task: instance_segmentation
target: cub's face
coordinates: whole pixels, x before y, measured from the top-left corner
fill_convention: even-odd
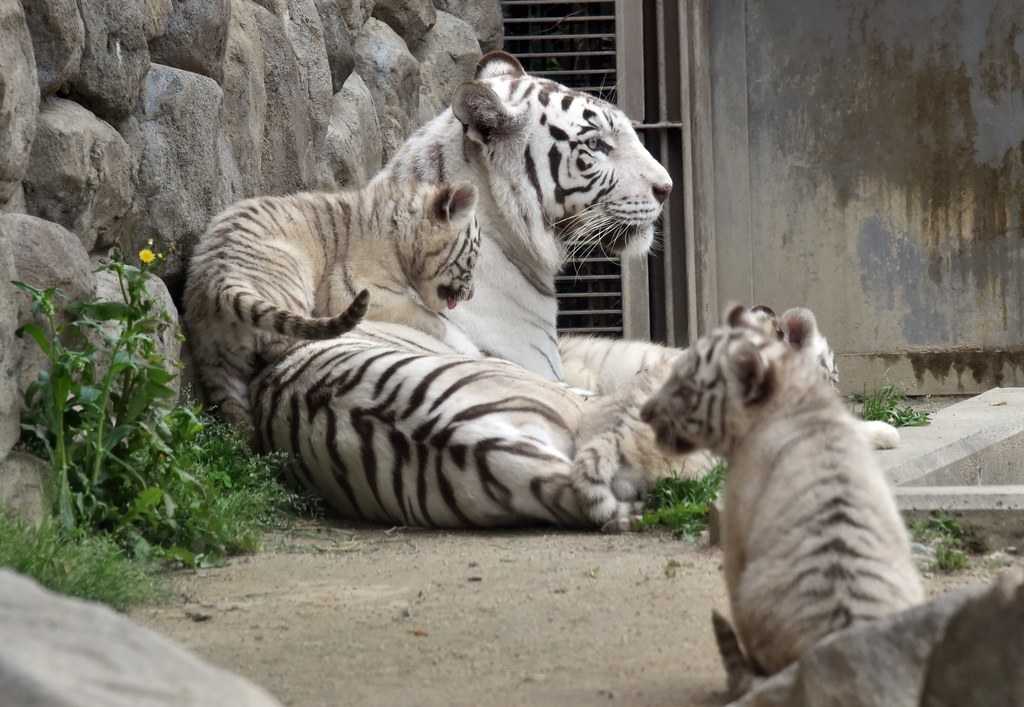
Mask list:
[[[474,272],[480,248],[479,230],[475,219],[464,231],[452,233],[450,229],[438,234],[434,241],[439,244],[429,255],[424,264],[422,278],[417,289],[426,307],[436,312],[442,312],[456,307],[458,303],[472,299],[474,292],[473,286]]]
[[[651,426],[658,444],[667,453],[683,454],[700,448],[712,447],[712,436],[708,418],[714,416],[716,406],[713,390],[709,392],[700,364],[701,360],[697,348],[702,342],[698,341],[696,345],[684,351],[676,361],[668,378],[659,389],[655,391],[641,408],[640,419]]]

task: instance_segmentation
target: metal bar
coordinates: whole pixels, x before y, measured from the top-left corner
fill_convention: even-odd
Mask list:
[[[613,50],[608,51],[589,51],[567,52],[522,52],[518,55],[521,57],[542,58],[569,58],[611,56],[615,56],[616,52]]]
[[[503,39],[506,43],[523,41],[525,42],[540,41],[564,38],[569,38],[578,40],[583,39],[610,39],[615,40],[617,36],[613,33],[583,33],[585,34],[561,35],[550,34],[536,35],[529,35],[507,36]]]
[[[539,24],[559,24],[567,20],[574,22],[586,22],[590,23],[599,22],[607,22],[614,21],[614,15],[567,15],[562,17],[540,18],[536,17],[518,18],[506,18],[502,21],[506,24],[526,24],[530,23]]]

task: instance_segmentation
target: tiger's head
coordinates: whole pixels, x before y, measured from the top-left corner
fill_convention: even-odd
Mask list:
[[[467,301],[473,297],[473,274],[480,248],[480,237],[475,215],[478,193],[475,186],[465,181],[451,185],[438,185],[429,207],[425,209],[426,219],[418,236],[414,264],[417,291],[426,307],[436,312],[454,309],[459,301]]]
[[[652,427],[659,446],[670,453],[683,453],[704,447],[720,454],[728,453],[736,439],[742,438],[749,424],[751,408],[756,408],[772,394],[778,372],[776,364],[780,358],[793,355],[793,351],[779,340],[772,323],[741,305],[736,305],[726,312],[726,326],[717,328],[698,340],[678,357],[667,380],[646,402],[641,409],[641,419]]]
[[[530,232],[554,233],[560,259],[567,251],[588,252],[596,249],[613,254],[637,255],[647,253],[653,241],[654,225],[673,186],[668,172],[644,149],[627,115],[606,101],[541,78],[529,76],[515,58],[503,52],[491,52],[481,59],[474,79],[461,84],[453,95],[452,111],[462,126],[468,149],[478,151],[488,165],[487,175],[496,206],[507,216],[510,223],[526,219],[519,235],[530,244]]]

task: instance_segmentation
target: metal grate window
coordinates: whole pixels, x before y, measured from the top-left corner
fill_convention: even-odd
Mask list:
[[[528,72],[601,97],[614,102],[616,94],[616,47],[615,2],[606,0],[586,0],[579,2],[549,2],[545,0],[503,0],[504,32],[504,49],[518,58]],[[588,256],[570,259],[561,275],[556,278],[559,306],[558,332],[590,333],[623,337],[623,308],[621,264],[617,258]]]

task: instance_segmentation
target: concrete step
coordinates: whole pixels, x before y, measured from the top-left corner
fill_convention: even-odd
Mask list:
[[[1024,388],[995,388],[932,413],[931,424],[922,427],[902,428],[899,448],[877,452],[883,469],[894,484],[898,504],[905,517],[921,521],[934,513],[953,517],[989,550],[996,550],[1011,546],[1024,550]]]

